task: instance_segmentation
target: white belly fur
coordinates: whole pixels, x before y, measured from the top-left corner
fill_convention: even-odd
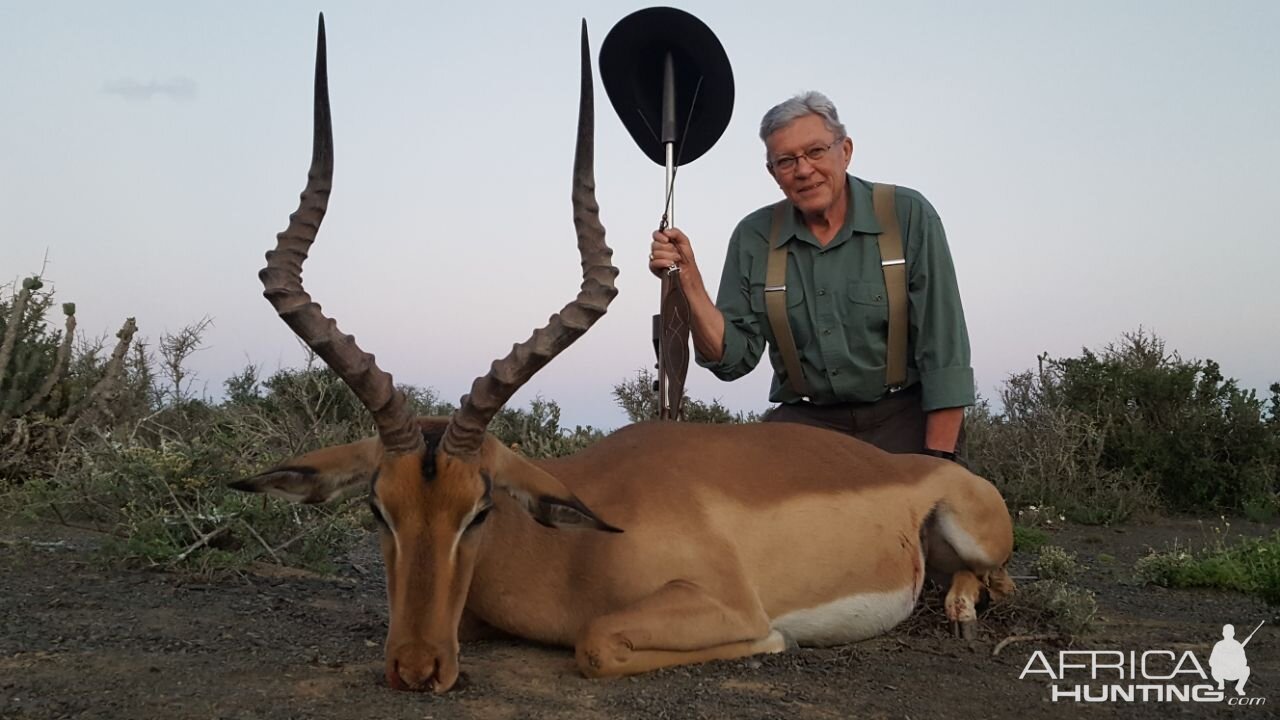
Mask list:
[[[864,593],[850,596],[815,607],[791,612],[772,620],[772,627],[788,635],[801,645],[812,646],[826,646],[859,641],[885,633],[908,617],[914,608],[919,588],[908,586],[899,590],[877,593]]]

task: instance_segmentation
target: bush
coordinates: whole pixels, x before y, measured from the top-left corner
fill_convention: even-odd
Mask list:
[[[1280,530],[1268,538],[1246,538],[1230,545],[1219,540],[1200,552],[1194,553],[1175,547],[1165,552],[1154,552],[1136,562],[1135,570],[1144,581],[1167,587],[1202,587],[1232,590],[1254,595],[1273,605],[1280,605]]]
[[[123,412],[135,406],[129,395],[127,355],[136,327],[132,318],[125,321],[109,359],[101,356],[105,341],[74,351],[75,304],[62,304],[65,326],[61,332],[48,328],[48,317],[54,305],[53,292],[44,290],[43,280],[36,275],[23,281],[20,287],[9,287],[7,295],[0,288],[0,481],[16,482],[54,472],[64,452],[79,436],[106,431],[120,422]]]
[[[565,456],[577,452],[604,437],[604,433],[590,426],[577,426],[572,430],[562,428],[559,423],[561,409],[556,402],[537,397],[532,400],[528,411],[503,407],[489,425],[489,432],[509,446],[527,456],[537,458]]]
[[[970,457],[975,469],[1000,486],[1011,504],[1058,505],[1073,519],[1086,522],[1113,522],[1159,506],[1185,512],[1247,511],[1260,517],[1275,511],[1275,487],[1280,474],[1280,384],[1274,385],[1269,403],[1259,400],[1254,392],[1241,390],[1234,379],[1226,379],[1212,360],[1188,361],[1166,350],[1164,341],[1139,329],[1099,352],[1084,349],[1080,358],[1040,358],[1039,370],[1011,376],[1000,393],[1004,412],[995,415],[984,403],[971,412],[969,425]]]
[[[1064,581],[1046,579],[1019,586],[1018,591],[1012,595],[1001,612],[1006,613],[1033,628],[1051,630],[1069,638],[1083,636],[1091,631],[1097,618],[1097,607],[1096,598],[1092,592]]]
[[[1074,581],[1084,570],[1079,564],[1075,553],[1071,553],[1058,546],[1045,545],[1038,548],[1037,558],[1035,564],[1035,569],[1040,579],[1047,580]]]
[[[657,419],[659,412],[657,392],[653,389],[657,377],[648,369],[639,369],[632,379],[625,380],[614,386],[613,394],[615,401],[633,423]],[[716,423],[720,424],[758,422],[762,419],[761,415],[753,411],[745,413],[731,411],[722,405],[717,398],[709,403],[691,398],[686,394],[682,403],[681,420],[696,423]]]

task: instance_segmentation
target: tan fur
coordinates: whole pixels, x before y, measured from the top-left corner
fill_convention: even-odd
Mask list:
[[[456,677],[457,629],[464,604],[468,618],[521,638],[575,647],[580,668],[589,676],[627,674],[669,665],[782,649],[772,621],[796,612],[813,620],[805,625],[834,635],[799,639],[817,644],[881,632],[911,609],[883,604],[914,600],[928,571],[953,585],[947,607],[952,620],[970,621],[984,578],[996,597],[1013,590],[1003,567],[1013,549],[1011,523],[1001,495],[992,485],[956,464],[925,456],[888,454],[864,443],[827,431],[793,424],[701,425],[655,422],[627,426],[571,458],[527,460],[488,437],[479,456],[468,463],[438,452],[435,479],[424,480],[411,455],[383,463],[377,483],[377,497],[397,533],[387,561],[392,620],[388,641],[388,679],[396,686],[447,688]],[[582,503],[601,521],[624,531],[560,530],[539,526],[524,509],[537,496]],[[458,524],[473,514],[485,491],[481,472],[492,477],[494,509],[480,531],[457,534]],[[346,467],[352,457],[315,452],[298,459]],[[876,616],[865,619],[831,616],[845,608],[860,608]],[[421,419],[424,431],[438,431],[443,419]],[[423,670],[404,672],[424,652]]]

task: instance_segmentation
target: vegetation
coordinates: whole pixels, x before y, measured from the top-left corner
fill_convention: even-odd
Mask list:
[[[657,418],[658,414],[658,398],[654,389],[657,378],[649,369],[640,369],[632,379],[625,380],[616,385],[613,392],[615,401],[626,413],[631,423]],[[735,423],[758,422],[762,416],[754,411],[745,413],[731,411],[715,399],[709,403],[691,398],[686,393],[682,403],[681,420],[696,423]]]
[[[1165,552],[1155,552],[1139,560],[1135,567],[1139,577],[1150,583],[1173,588],[1201,587],[1231,590],[1254,595],[1273,605],[1280,605],[1280,530],[1268,537],[1240,539],[1228,544],[1220,538],[1201,551],[1193,552],[1175,547]]]
[[[267,376],[251,364],[225,381],[222,400],[201,397],[187,363],[212,321],[207,319],[149,342],[137,337],[132,318],[112,337],[87,340],[76,334],[75,305],[58,305],[40,277],[0,289],[0,512],[95,528],[116,536],[115,555],[133,562],[210,572],[258,560],[320,568],[345,544],[359,537],[368,523],[360,503],[301,508],[228,491],[224,484],[307,450],[373,434],[367,412],[335,374],[311,356],[303,367],[281,369]],[[975,470],[996,482],[1015,511],[1018,549],[1047,553],[1045,528],[1064,521],[1115,522],[1146,511],[1231,511],[1266,520],[1277,513],[1276,481],[1280,473],[1280,383],[1266,402],[1241,389],[1211,361],[1186,361],[1141,330],[1102,350],[1064,359],[1040,358],[1038,370],[1012,376],[1000,391],[999,413],[984,402],[968,417],[968,457]],[[533,458],[572,454],[606,434],[590,426],[563,427],[556,401],[536,397],[526,409],[504,408],[489,428],[502,441]],[[614,399],[633,422],[656,415],[653,373],[642,369],[614,387]],[[691,422],[752,422],[760,415],[731,411],[720,403],[685,398],[684,419]],[[414,407],[422,414],[447,415],[455,409],[430,389],[403,386]],[[1039,592],[1050,605],[1064,600],[1064,589],[1046,587]]]
[[[1079,565],[1076,555],[1067,551],[1060,547],[1051,545],[1044,545],[1038,548],[1035,570],[1040,580],[1054,580],[1069,581],[1077,579],[1084,569]]]
[[[1085,349],[1080,357],[1056,359],[1041,356],[1038,369],[1011,376],[1000,392],[1000,414],[984,402],[968,418],[968,455],[975,470],[998,485],[1012,507],[1054,505],[1070,520],[1087,523],[1109,523],[1159,509],[1198,514],[1236,511],[1257,520],[1271,520],[1278,512],[1277,483],[1280,478],[1280,383],[1273,385],[1267,402],[1225,378],[1213,360],[1183,360],[1158,338],[1140,330],[1097,352]]]
[[[1091,631],[1097,619],[1097,605],[1095,596],[1092,592],[1063,580],[1053,579],[1043,579],[1032,582],[1021,584],[1007,602],[995,607],[992,612],[1007,624],[1024,632],[1032,630],[1042,631],[1049,630],[1065,638],[1075,638],[1086,634]]]
[[[1045,531],[1035,527],[1015,523],[1013,528],[1014,544],[1014,551],[1036,552],[1049,541],[1049,536]]]
[[[330,506],[294,506],[228,490],[226,483],[313,448],[355,440],[375,433],[367,412],[339,377],[312,356],[302,368],[285,368],[263,378],[259,368],[250,365],[226,380],[222,402],[196,397],[187,359],[198,350],[209,319],[159,337],[154,353],[144,342],[133,342],[135,327],[130,319],[109,356],[102,341],[74,343],[74,308],[68,307],[66,328],[59,333],[46,325],[54,302],[37,277],[0,299],[4,357],[16,372],[0,373],[0,449],[0,513],[95,529],[112,535],[111,555],[128,562],[210,573],[261,561],[324,569],[335,554],[362,536],[369,522],[362,502],[355,500]],[[604,435],[592,427],[561,428],[558,404],[538,398],[525,410],[504,408],[489,428],[498,438],[532,457],[572,453]],[[402,388],[419,414],[446,415],[454,410],[431,390],[407,386]]]

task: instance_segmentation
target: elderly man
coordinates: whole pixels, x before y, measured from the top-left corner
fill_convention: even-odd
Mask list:
[[[723,380],[734,380],[753,370],[767,344],[774,372],[769,400],[780,404],[766,420],[806,423],[845,432],[893,452],[922,452],[954,460],[965,407],[975,402],[969,343],[953,264],[938,214],[919,192],[886,185],[873,203],[873,184],[847,174],[855,150],[833,104],[822,93],[808,92],[785,101],[766,112],[759,131],[766,148],[766,168],[786,197],[779,204],[757,210],[740,221],[731,237],[715,303],[710,298],[688,237],[675,228],[653,233],[649,269],[659,275],[674,265],[690,306],[696,361]],[[905,376],[890,384],[887,379],[890,314],[887,278],[905,286]],[[894,216],[905,262],[905,282],[882,269],[880,234],[891,229]],[[774,278],[766,282],[771,248],[776,248]],[[777,303],[774,324],[766,306]],[[796,348],[788,360],[787,344]]]

